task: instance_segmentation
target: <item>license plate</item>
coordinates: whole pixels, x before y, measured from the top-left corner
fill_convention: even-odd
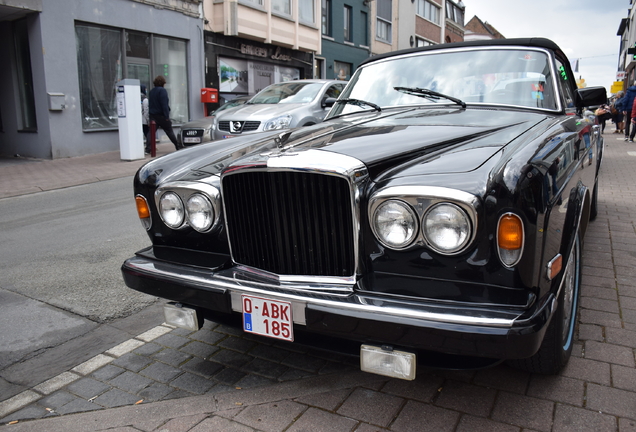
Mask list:
[[[233,135],[223,135],[223,137],[224,139],[236,137]]]
[[[265,336],[289,341],[293,341],[292,309],[291,304],[292,303],[272,300],[248,295],[242,295],[243,323],[244,331]]]
[[[183,139],[184,143],[199,143],[201,142],[201,138],[197,137],[193,137],[195,138],[185,138]]]

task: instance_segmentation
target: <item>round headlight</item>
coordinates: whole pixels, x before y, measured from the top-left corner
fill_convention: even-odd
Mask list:
[[[186,205],[187,213],[187,218],[189,225],[197,231],[204,232],[210,229],[214,221],[214,210],[210,201],[206,197],[201,194],[193,194],[187,201]]]
[[[417,217],[413,209],[407,204],[401,201],[393,200],[388,200],[379,205],[374,214],[373,220],[375,232],[381,242],[388,247],[398,249],[406,247],[413,241],[416,236],[417,230]]]
[[[423,234],[429,245],[438,252],[445,254],[451,254],[459,251],[466,245],[470,238],[471,234],[471,223],[466,213],[458,205],[447,203],[434,205],[424,216],[422,226]]]
[[[179,196],[173,192],[166,192],[161,198],[159,204],[159,210],[162,219],[167,226],[171,228],[178,228],[183,224],[184,216],[184,206]]]

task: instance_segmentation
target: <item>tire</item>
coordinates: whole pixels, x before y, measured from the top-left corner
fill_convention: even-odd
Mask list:
[[[594,187],[591,202],[590,216],[590,220],[595,220],[598,214],[598,179],[597,177]]]
[[[565,268],[560,291],[557,299],[558,303],[557,309],[552,318],[538,352],[528,359],[511,360],[507,362],[512,366],[533,373],[551,375],[558,373],[567,363],[571,355],[574,339],[574,335],[576,323],[580,292],[581,270],[581,250],[579,234],[577,235]]]

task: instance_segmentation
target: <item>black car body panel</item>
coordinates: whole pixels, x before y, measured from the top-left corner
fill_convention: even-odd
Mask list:
[[[469,99],[465,108],[449,100],[408,97],[407,101],[376,108],[337,102],[324,123],[288,131],[258,134],[189,148],[147,163],[135,176],[135,194],[146,199],[152,219],[147,226],[152,245],[124,263],[122,269],[127,286],[190,306],[211,318],[241,313],[240,295],[255,295],[291,303],[294,308],[294,329],[378,345],[497,359],[531,358],[544,343],[544,335],[560,303],[564,274],[572,275],[571,252],[587,229],[602,153],[602,139],[598,127],[583,111],[605,96],[600,89],[577,90],[566,58],[551,41],[508,40],[495,47],[498,58],[512,52],[513,61],[546,62],[541,73],[530,71],[520,78],[507,70],[501,74],[503,85],[513,81],[541,102],[533,105],[487,101],[484,84],[465,79],[477,91],[465,90]],[[185,202],[197,191],[208,196],[215,210],[212,226],[197,230],[186,220],[170,228],[158,206],[166,192],[176,194]],[[340,98],[356,97],[356,85],[364,80],[365,69],[424,56],[478,51],[487,56],[493,47],[477,43],[464,43],[393,53],[370,60],[355,74]],[[522,234],[522,243],[512,247],[501,240],[502,220],[510,216]],[[500,95],[495,84],[488,81],[494,98]],[[402,235],[409,238],[402,243],[391,243]],[[382,96],[368,102],[379,107]]]

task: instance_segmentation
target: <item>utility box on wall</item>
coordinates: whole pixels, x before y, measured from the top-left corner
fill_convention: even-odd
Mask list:
[[[48,94],[47,92],[49,105],[49,110],[54,111],[61,111],[66,108],[65,103],[65,95],[61,93],[53,93],[49,92]]]

